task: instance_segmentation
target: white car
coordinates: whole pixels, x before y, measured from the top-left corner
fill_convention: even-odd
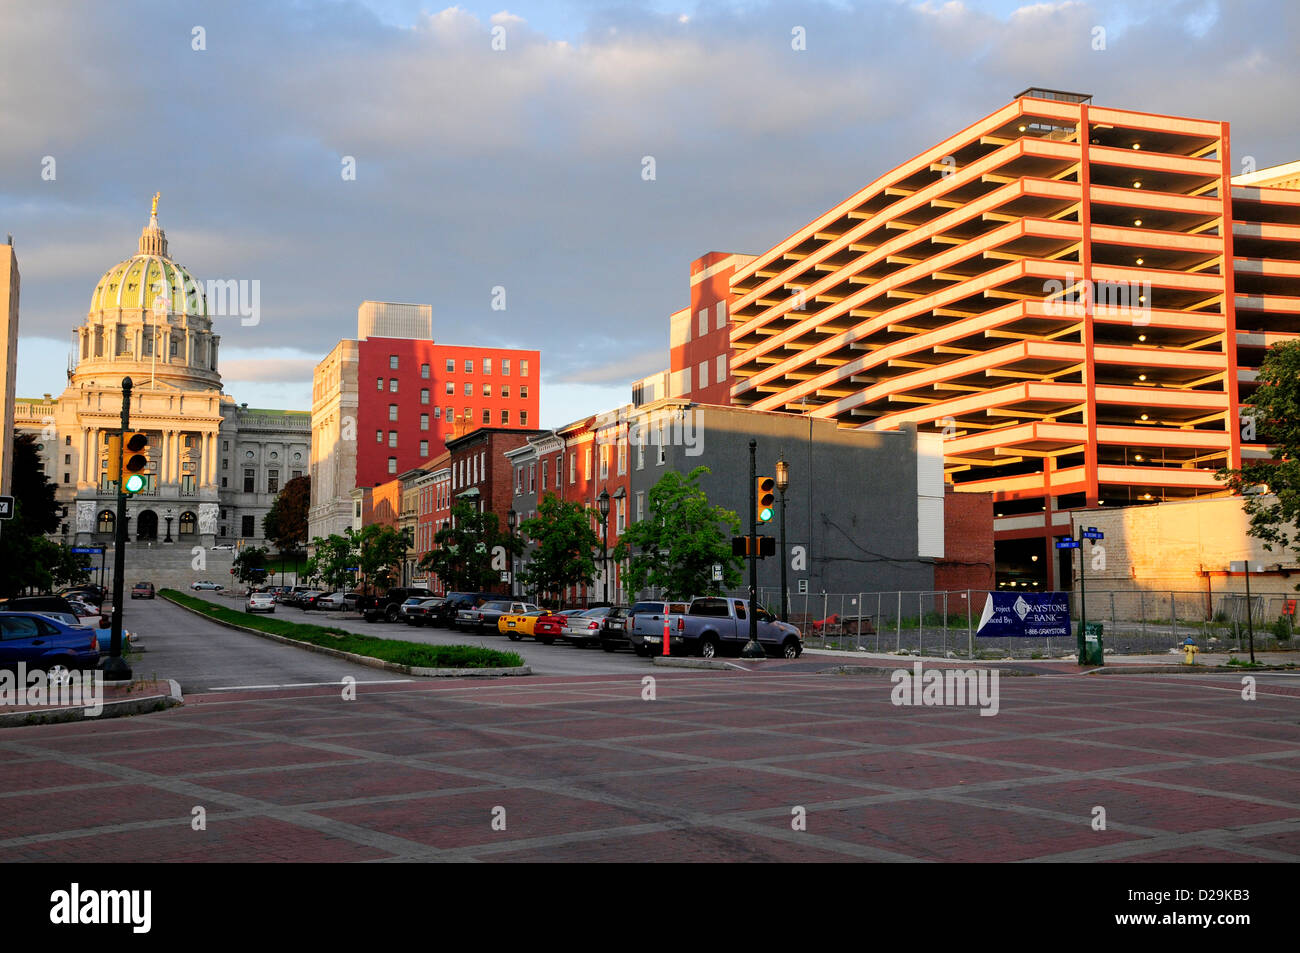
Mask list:
[[[191,589],[197,591],[206,590],[217,591],[223,588],[221,585],[210,581],[199,581],[191,584]]]
[[[270,613],[274,613],[276,604],[274,593],[268,592],[251,592],[248,597],[245,608],[248,613],[263,611]]]

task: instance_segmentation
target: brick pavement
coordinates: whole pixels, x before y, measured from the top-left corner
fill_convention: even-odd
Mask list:
[[[974,708],[895,708],[885,677],[802,674],[773,668],[762,673],[656,670],[657,700],[643,702],[641,676],[556,677],[469,684],[442,681],[361,687],[354,702],[329,686],[191,696],[183,708],[129,719],[9,729],[0,736],[0,846],[9,860],[320,861],[441,860],[542,861],[672,860],[729,861],[1295,861],[1300,858],[1300,678],[1260,675],[1258,700],[1242,701],[1234,678],[1158,676],[1002,678],[1000,714],[982,718]],[[193,807],[205,808],[207,830],[191,830]],[[1096,806],[1106,808],[1107,830],[1091,828]],[[806,830],[792,829],[792,810],[806,810]],[[505,830],[491,823],[498,807],[505,810]]]

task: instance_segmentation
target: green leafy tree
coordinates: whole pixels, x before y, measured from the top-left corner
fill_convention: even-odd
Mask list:
[[[315,554],[306,562],[305,573],[306,578],[319,579],[323,585],[332,590],[342,589],[353,578],[349,568],[357,565],[357,555],[353,533],[349,528],[345,535],[333,534],[326,538],[318,537],[313,540]]]
[[[410,534],[382,524],[372,524],[355,533],[350,528],[346,532],[351,537],[357,556],[357,564],[368,585],[386,590],[401,580],[401,567],[405,559],[410,542]]]
[[[0,525],[0,596],[9,597],[29,589],[48,591],[56,586],[81,580],[88,562],[85,557],[72,554],[67,546],[47,538],[47,534],[57,532],[61,519],[60,509],[55,500],[55,487],[46,476],[39,454],[37,437],[31,434],[16,434],[14,438],[11,477],[11,492],[15,500],[13,517]]]
[[[310,506],[311,480],[309,476],[292,478],[283,486],[263,520],[264,537],[275,545],[279,553],[300,553],[307,542],[308,522],[308,511]]]
[[[699,483],[700,477],[711,472],[706,466],[699,466],[685,476],[675,471],[667,471],[648,493],[648,518],[632,523],[621,535],[614,552],[614,559],[629,562],[625,578],[633,592],[651,588],[662,589],[669,598],[681,599],[699,595],[722,593],[724,588],[736,588],[742,584],[741,559],[732,554],[731,538],[740,532],[741,521],[735,512],[710,504],[706,493]],[[712,581],[713,564],[723,565],[723,582]]]
[[[245,547],[235,557],[232,567],[238,580],[245,583],[259,583],[264,581],[267,575],[268,549],[264,547]]]
[[[600,546],[600,538],[592,528],[585,508],[576,502],[562,500],[550,493],[541,502],[536,516],[523,522],[519,530],[535,543],[528,565],[520,574],[521,580],[529,590],[559,602],[566,588],[581,585],[590,585],[596,573],[594,550]]]
[[[1251,409],[1243,409],[1241,425],[1243,438],[1270,444],[1272,460],[1246,463],[1240,469],[1222,468],[1216,476],[1237,493],[1245,493],[1243,508],[1250,520],[1249,534],[1261,540],[1265,549],[1271,552],[1275,546],[1300,556],[1300,534],[1296,531],[1300,518],[1300,340],[1274,344],[1267,351],[1258,376],[1258,387],[1250,399]],[[1268,493],[1247,491],[1267,485]]]
[[[451,522],[434,536],[434,547],[420,560],[419,569],[437,574],[447,591],[485,591],[500,581],[500,573],[509,567],[500,557],[522,552],[522,540],[503,531],[496,514],[489,511],[480,512],[472,503],[461,500],[452,505]]]

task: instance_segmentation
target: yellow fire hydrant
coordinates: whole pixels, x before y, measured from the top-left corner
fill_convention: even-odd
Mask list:
[[[1185,660],[1184,664],[1191,665],[1196,665],[1195,657],[1199,650],[1198,646],[1189,637],[1183,644],[1185,655]]]

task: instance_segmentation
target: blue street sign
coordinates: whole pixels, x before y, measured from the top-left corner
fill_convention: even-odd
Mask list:
[[[1071,549],[1080,547],[1079,541],[1068,537],[1058,538],[1055,544],[1056,549]]]
[[[72,547],[70,551],[75,554],[102,554],[104,551],[103,547]]]
[[[1090,526],[1088,529],[1082,531],[1081,534],[1082,538],[1097,540],[1104,539],[1104,533]]]

